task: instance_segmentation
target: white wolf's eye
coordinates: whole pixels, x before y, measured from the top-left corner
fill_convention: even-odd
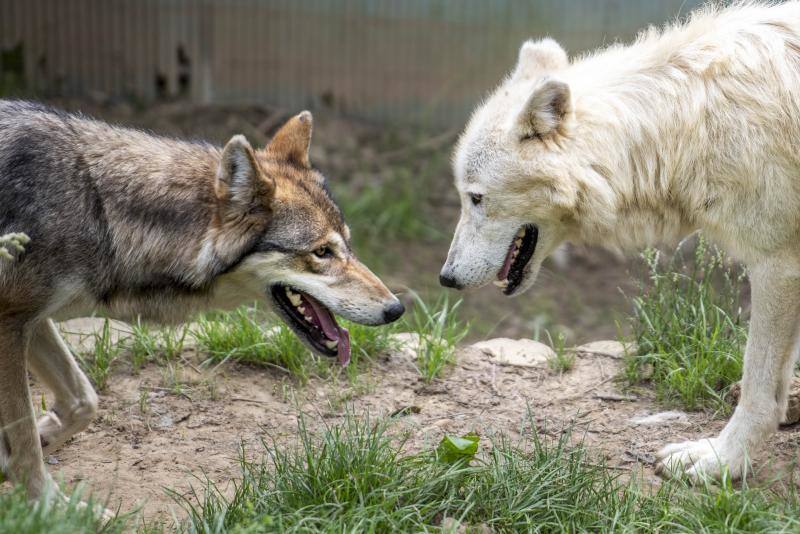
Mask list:
[[[480,194],[470,193],[469,195],[473,205],[478,205],[482,202],[483,196],[484,195]]]

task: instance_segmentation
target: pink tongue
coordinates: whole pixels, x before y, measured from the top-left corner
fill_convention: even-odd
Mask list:
[[[500,271],[498,272],[497,279],[501,281],[505,280],[508,276],[512,262],[512,255],[515,248],[515,244],[516,243],[512,242],[507,254],[505,261]]]
[[[346,366],[350,360],[350,342],[348,330],[338,325],[330,312],[323,306],[313,298],[308,295],[304,294],[302,296],[311,307],[314,313],[313,317],[325,334],[328,339],[335,341],[339,340],[338,349],[338,359],[341,365]]]

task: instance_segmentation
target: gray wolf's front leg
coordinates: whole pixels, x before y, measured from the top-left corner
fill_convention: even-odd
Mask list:
[[[0,459],[2,468],[13,482],[24,484],[31,498],[38,498],[52,481],[45,470],[28,383],[25,355],[26,337],[24,331],[25,326],[22,322],[13,320],[2,320],[0,324],[0,432]]]
[[[51,410],[40,418],[37,425],[40,436],[44,454],[49,454],[78,432],[86,428],[95,417],[97,410],[97,396],[87,378],[78,366],[52,320],[46,320],[35,328],[32,334],[28,354],[29,363],[32,371],[55,396],[55,401]]]
[[[26,234],[22,233],[11,233],[0,236],[0,259],[12,261],[16,258],[14,256],[24,252],[24,245],[28,244],[30,240]]]
[[[767,436],[774,432],[785,414],[789,384],[793,371],[800,318],[800,270],[796,261],[769,260],[751,269],[752,316],[745,355],[741,399],[731,419],[718,437],[668,445],[659,453],[660,461],[657,471],[666,476],[676,476],[685,474],[694,479],[707,477],[720,478],[726,469],[734,479],[741,476],[747,468],[748,456],[758,449]]]

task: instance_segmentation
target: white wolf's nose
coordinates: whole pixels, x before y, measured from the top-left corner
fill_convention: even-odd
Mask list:
[[[445,287],[453,288],[458,290],[463,289],[463,285],[459,284],[455,277],[447,271],[446,268],[441,271],[439,278],[440,284]]]

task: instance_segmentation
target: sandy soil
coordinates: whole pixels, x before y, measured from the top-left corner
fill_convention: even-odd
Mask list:
[[[145,519],[168,520],[179,511],[164,488],[184,492],[192,485],[202,488],[204,476],[224,485],[238,476],[238,449],[243,443],[251,456],[258,454],[262,439],[290,445],[295,437],[298,413],[304,413],[309,427],[337,423],[348,409],[356,414],[389,415],[408,407],[408,415],[397,417],[396,430],[409,432],[408,450],[433,448],[444,433],[459,434],[474,431],[485,437],[500,432],[517,439],[529,426],[528,405],[539,430],[553,437],[568,426],[613,467],[634,471],[641,468],[646,481],[659,483],[653,472],[653,454],[666,442],[695,438],[719,432],[725,420],[702,413],[675,413],[656,425],[635,422],[640,418],[664,412],[647,392],[622,392],[614,379],[622,365],[619,357],[596,352],[579,352],[575,368],[561,375],[545,368],[502,364],[473,347],[461,349],[457,362],[444,378],[427,385],[420,379],[408,351],[379,358],[355,388],[343,380],[313,380],[301,387],[279,372],[231,364],[212,372],[192,369],[195,356],[189,349],[180,379],[188,385],[180,395],[164,388],[166,370],[151,364],[137,375],[123,369],[114,374],[108,389],[101,396],[100,415],[89,428],[47,459],[49,471],[70,485],[81,482],[98,495],[108,495],[108,507],[129,511],[140,506]],[[798,428],[781,429],[756,460],[763,478],[786,472],[797,457]],[[42,392],[34,385],[36,400]]]

